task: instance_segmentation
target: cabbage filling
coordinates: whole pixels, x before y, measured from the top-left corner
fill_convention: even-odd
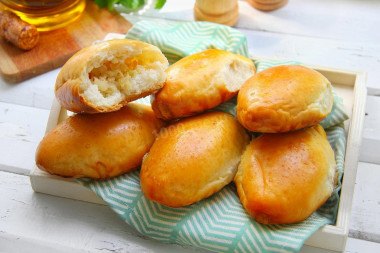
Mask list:
[[[111,106],[119,103],[125,99],[128,96],[140,94],[155,87],[159,82],[163,84],[164,78],[164,68],[163,64],[159,62],[145,63],[144,67],[138,55],[128,54],[121,54],[109,53],[106,57],[102,57],[102,55],[95,55],[87,68],[86,72],[88,76],[83,77],[84,81],[81,87],[82,94],[87,101],[98,106]]]

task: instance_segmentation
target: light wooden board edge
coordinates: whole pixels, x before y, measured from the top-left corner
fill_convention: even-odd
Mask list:
[[[367,92],[366,87],[366,73],[361,71],[352,70],[309,64],[306,65],[320,72],[328,78],[332,83],[350,87],[353,91],[352,111],[347,138],[344,174],[338,211],[337,220],[335,225],[325,225],[310,236],[305,242],[305,244],[314,247],[326,249],[334,251],[344,251],[348,235],[349,223],[352,206],[352,199],[354,190],[359,158],[365,110],[365,104]],[[54,176],[40,170],[36,165],[31,172],[30,177],[32,188],[37,192],[84,201],[100,204],[106,204],[96,194],[72,180]],[[55,98],[54,100],[47,125],[46,132],[50,131],[58,122],[67,117],[66,110],[61,107]],[[254,56],[250,56],[252,60],[272,60],[274,59]],[[58,189],[67,189],[65,192]]]
[[[327,225],[320,231],[318,231],[306,241],[306,244],[318,247],[318,241],[322,241],[326,244],[340,246],[336,248],[326,248],[328,249],[338,251],[344,251],[349,229],[349,224],[353,201],[352,201],[355,185],[360,152],[360,147],[362,139],[362,135],[365,111],[365,104],[367,92],[366,87],[366,76],[365,72],[349,71],[345,73],[357,75],[354,82],[354,87],[353,108],[348,132],[346,148],[344,172],[337,218],[335,226]]]
[[[51,195],[61,197],[83,201],[93,203],[106,205],[107,204],[92,191],[86,188],[77,182],[73,180],[68,178],[64,178],[48,174],[42,171],[35,166],[32,171],[30,175],[30,180],[32,188],[35,192],[37,192]]]

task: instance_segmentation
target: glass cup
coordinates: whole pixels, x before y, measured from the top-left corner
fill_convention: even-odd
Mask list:
[[[60,28],[65,26],[74,21],[78,19],[84,10],[86,4],[86,0],[11,0],[0,0],[0,3],[3,5],[4,9],[8,9],[16,14],[22,19],[27,22],[36,26],[39,31],[48,31]]]

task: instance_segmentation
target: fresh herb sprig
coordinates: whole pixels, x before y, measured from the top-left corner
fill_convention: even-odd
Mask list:
[[[144,6],[146,2],[146,0],[94,0],[97,5],[101,8],[103,7],[107,7],[109,11],[110,10],[113,10],[115,4],[120,4],[126,8],[132,11],[138,10]],[[156,0],[155,9],[161,9],[164,5],[166,2],[166,0]]]

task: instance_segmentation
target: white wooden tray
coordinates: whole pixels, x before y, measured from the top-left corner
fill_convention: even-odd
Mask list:
[[[307,245],[335,251],[344,251],[349,229],[349,224],[352,202],[357,170],[365,110],[366,90],[366,76],[365,72],[339,69],[308,64],[308,66],[320,72],[330,80],[334,87],[337,94],[343,98],[346,113],[351,117],[345,122],[347,141],[344,172],[336,225],[326,225],[314,233],[305,243]],[[52,175],[40,170],[35,166],[30,175],[31,184],[34,191],[68,198],[97,203],[105,204],[96,194],[72,180]],[[46,129],[46,133],[68,116],[67,111],[60,106],[54,99]],[[259,57],[252,57],[253,60],[264,59]]]

